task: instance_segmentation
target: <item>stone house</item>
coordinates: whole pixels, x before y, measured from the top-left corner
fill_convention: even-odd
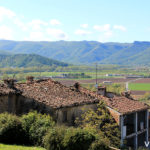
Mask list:
[[[104,101],[111,114],[114,118],[120,127],[121,133],[121,144],[125,140],[127,141],[127,145],[136,148],[140,146],[144,146],[144,142],[148,141],[149,129],[148,119],[149,117],[148,109],[148,105],[138,101],[132,99],[129,94],[126,93],[122,96],[117,96],[113,93],[107,92],[105,87],[98,87],[98,92],[92,92],[84,88],[80,87],[77,83],[72,87],[68,87],[56,81],[49,79],[37,80],[35,81],[32,77],[28,77],[26,83],[14,83],[14,81],[10,79],[8,80],[4,80],[4,84],[0,84],[0,113],[7,111],[7,112],[16,114],[18,115],[26,113],[32,110],[37,110],[38,112],[50,114],[58,124],[74,125],[75,118],[82,116],[80,115],[89,109],[97,110],[97,104],[100,100]]]

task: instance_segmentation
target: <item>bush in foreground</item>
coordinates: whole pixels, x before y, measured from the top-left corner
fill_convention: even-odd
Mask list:
[[[101,136],[99,140],[97,139],[96,135],[95,135],[91,132],[87,130],[79,128],[71,128],[59,127],[55,127],[57,128],[50,129],[46,136],[44,138],[44,145],[47,150],[97,150],[101,148],[103,150],[107,150],[109,149],[107,145],[109,145],[107,141],[108,140],[101,140]]]
[[[24,144],[26,141],[24,134],[25,135],[23,128],[22,127],[22,125],[20,119],[16,116],[11,114],[5,113],[1,114],[0,115],[0,143],[16,144]]]
[[[70,128],[66,130],[66,133],[63,140],[63,143],[66,150],[88,150],[88,149],[93,141],[95,140],[95,136],[91,133],[83,129],[79,128]]]
[[[43,140],[44,146],[47,150],[64,150],[63,141],[64,136],[66,131],[66,128],[64,127],[56,127],[54,128],[49,130],[47,134],[46,135]]]
[[[109,145],[109,141],[108,143],[107,139],[98,139],[94,141],[91,145],[89,149],[90,150],[110,150]]]
[[[27,114],[22,116],[22,123],[23,129],[24,129],[26,134],[29,138],[30,142],[30,144],[35,145],[42,145],[42,140],[45,135],[45,134],[47,131],[49,129],[54,126],[55,123],[49,115],[43,114],[45,115],[41,114],[40,114],[35,111],[36,112],[31,112]]]

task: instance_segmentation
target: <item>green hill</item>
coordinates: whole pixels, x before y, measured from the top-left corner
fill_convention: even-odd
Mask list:
[[[150,42],[135,42],[133,43],[128,47],[121,50],[117,53],[115,53],[109,57],[103,60],[102,63],[115,64],[132,65],[150,65],[149,57],[150,55]]]
[[[52,65],[59,66],[68,66],[68,64],[61,62],[51,59],[38,55],[34,54],[12,54],[6,53],[8,54],[2,54],[0,51],[0,67],[28,67],[41,66],[39,67],[46,66],[54,66]]]
[[[0,50],[7,51],[13,53],[20,53],[29,54],[33,53],[60,61],[77,64],[90,64],[96,62],[103,64],[109,64],[130,65],[150,65],[149,57],[150,53],[150,42],[139,42],[137,41],[133,43],[102,43],[95,41],[61,41],[51,42],[43,41],[39,42],[23,41],[16,41],[0,40]]]

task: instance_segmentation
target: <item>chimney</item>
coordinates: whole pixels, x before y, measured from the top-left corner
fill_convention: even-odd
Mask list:
[[[97,94],[100,95],[106,96],[106,87],[102,86],[98,86],[97,90]]]
[[[131,91],[124,91],[126,92],[122,92],[121,95],[127,98],[132,99],[133,99],[131,95]]]
[[[14,82],[17,80],[11,79],[4,79],[3,81],[5,85],[6,85],[10,88],[14,88]]]
[[[33,83],[34,81],[34,77],[32,76],[27,76],[26,79],[26,83],[29,84]]]
[[[74,85],[74,86],[77,92],[78,90],[79,92],[80,85],[77,81]]]

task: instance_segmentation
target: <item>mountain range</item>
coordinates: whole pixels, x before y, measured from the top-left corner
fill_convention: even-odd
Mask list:
[[[102,43],[95,41],[59,41],[53,42],[43,41],[39,42],[25,41],[16,41],[0,40],[0,50],[5,51],[12,52],[10,53],[36,54],[60,61],[76,64],[89,64],[97,62],[101,64],[109,64],[130,65],[150,65],[150,42],[143,41],[136,41],[132,43]]]

